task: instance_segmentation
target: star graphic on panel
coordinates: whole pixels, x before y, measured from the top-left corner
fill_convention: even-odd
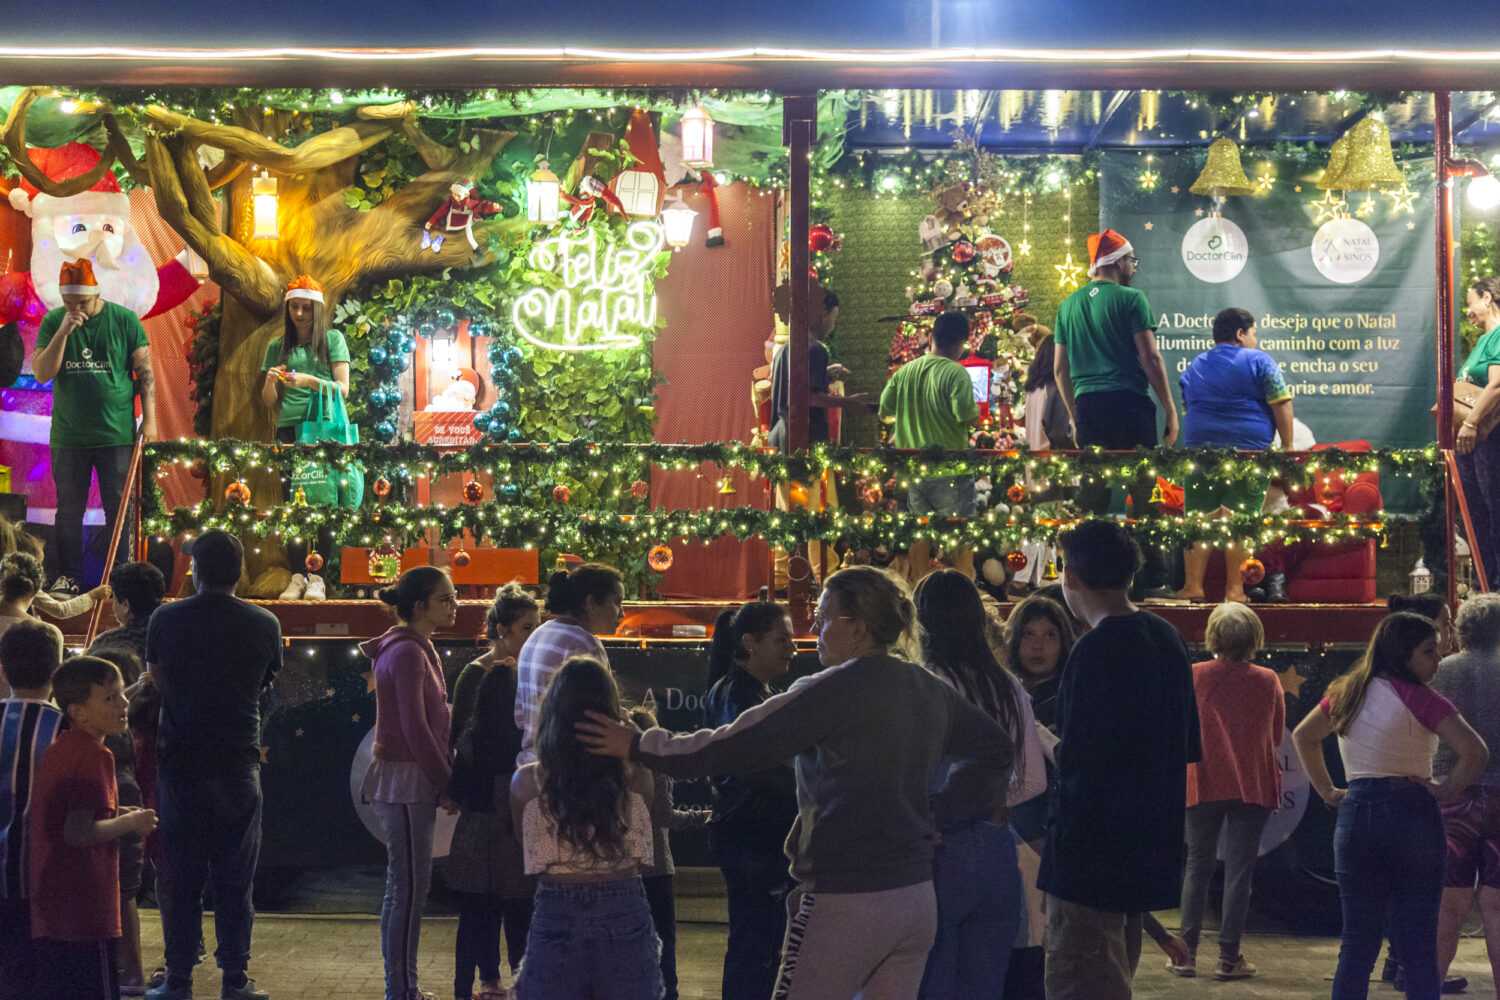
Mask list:
[[[1294,185],[1294,193],[1301,193],[1302,189],[1302,185]]]
[[[268,763],[268,756],[269,746],[259,746],[259,753],[260,763]]]
[[[1414,230],[1416,227],[1416,223],[1413,221],[1409,221],[1405,224],[1408,230]]]
[[[1408,214],[1414,214],[1414,201],[1418,193],[1414,191],[1404,181],[1402,188],[1384,193],[1391,201],[1391,210],[1393,214],[1404,211]]]
[[[1313,224],[1320,224],[1325,221],[1339,217],[1341,210],[1347,206],[1344,200],[1336,195],[1334,191],[1329,190],[1324,198],[1308,203],[1317,212]]]
[[[360,722],[361,717],[360,714],[356,713],[351,716],[352,722],[356,723]]]
[[[371,693],[375,691],[376,687],[376,683],[373,671],[366,671],[361,674],[366,684],[366,693]]]
[[[1017,253],[1022,256],[1031,256],[1032,244],[1027,240],[1023,239],[1017,246]]]
[[[300,738],[304,736],[304,730],[301,728],[299,728],[294,731],[294,736]]]
[[[1375,209],[1375,205],[1372,198],[1366,198],[1358,207],[1355,211],[1355,215],[1362,218],[1368,216],[1373,213]]]
[[[1195,211],[1195,216],[1200,217],[1204,216],[1204,210],[1201,208],[1197,208]]]
[[[1154,226],[1153,222],[1148,221],[1144,223],[1144,229],[1149,231],[1153,230]]]
[[[1258,176],[1255,182],[1256,186],[1261,193],[1266,193],[1273,189],[1276,180],[1275,176],[1268,172],[1264,172]]]
[[[1059,288],[1070,287],[1077,288],[1079,284],[1078,274],[1086,269],[1081,265],[1074,264],[1071,252],[1066,255],[1065,263],[1053,266],[1060,273]]]
[[[1284,671],[1277,673],[1285,693],[1295,698],[1300,696],[1300,688],[1307,679],[1297,671],[1296,666],[1294,665],[1289,667]]]
[[[335,688],[330,687],[325,690],[325,697],[332,698],[335,694]]]
[[[1180,190],[1179,186],[1174,185],[1169,189],[1173,195],[1178,194]]]

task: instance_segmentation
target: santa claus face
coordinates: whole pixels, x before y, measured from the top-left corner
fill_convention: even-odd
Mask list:
[[[33,247],[31,261],[32,280],[38,297],[51,309],[62,305],[58,278],[62,263],[82,259],[91,259],[101,297],[144,316],[156,301],[159,282],[154,262],[140,243],[128,217],[128,199],[122,194],[86,192],[65,199],[39,193],[31,201]]]
[[[125,219],[112,215],[94,214],[56,215],[52,220],[53,234],[62,253],[72,259],[91,258],[104,267],[110,267],[124,249],[124,239],[127,226]]]

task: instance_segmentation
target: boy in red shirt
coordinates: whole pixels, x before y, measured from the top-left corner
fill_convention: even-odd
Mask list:
[[[129,834],[148,835],[157,825],[153,810],[118,807],[112,754],[103,745],[104,737],[125,732],[128,706],[121,675],[114,665],[97,657],[77,656],[65,662],[53,676],[53,697],[72,725],[55,739],[37,771],[30,815],[32,932],[46,981],[41,997],[74,1000],[115,1000],[119,993],[115,946],[120,934],[118,839]]]

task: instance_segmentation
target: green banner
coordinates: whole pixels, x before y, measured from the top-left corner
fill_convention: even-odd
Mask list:
[[[1280,363],[1293,394],[1300,446],[1317,443],[1365,440],[1378,447],[1417,447],[1435,439],[1429,409],[1434,402],[1436,327],[1433,170],[1430,160],[1405,163],[1406,186],[1383,192],[1323,192],[1315,186],[1323,163],[1260,158],[1246,149],[1241,162],[1257,193],[1228,199],[1217,217],[1210,198],[1189,193],[1207,154],[1200,150],[1154,154],[1105,153],[1100,168],[1100,222],[1129,238],[1141,263],[1133,284],[1147,294],[1159,321],[1157,338],[1180,409],[1178,379],[1192,359],[1212,346],[1212,321],[1221,308],[1241,307],[1256,317],[1259,346]]]

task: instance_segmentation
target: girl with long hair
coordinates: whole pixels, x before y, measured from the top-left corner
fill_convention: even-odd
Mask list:
[[[1488,748],[1450,701],[1426,687],[1439,667],[1438,631],[1430,619],[1400,611],[1381,621],[1366,651],[1350,671],[1333,682],[1318,707],[1306,717],[1293,734],[1297,754],[1315,792],[1339,813],[1334,838],[1335,866],[1343,908],[1343,934],[1332,994],[1334,1000],[1364,1000],[1380,946],[1384,917],[1390,911],[1393,935],[1399,940],[1409,1000],[1438,1000],[1440,987],[1435,941],[1446,859],[1446,841],[1438,804],[1455,801],[1487,764]],[[1334,785],[1320,746],[1329,735],[1337,735],[1347,787]],[[1439,741],[1453,748],[1457,759],[1446,779],[1434,782],[1432,763]]]
[[[436,811],[440,806],[450,813],[457,809],[446,793],[451,774],[449,750],[449,712],[440,660],[430,638],[434,631],[454,625],[458,607],[455,589],[445,569],[421,565],[403,572],[396,584],[378,591],[379,600],[394,607],[399,624],[359,647],[373,665],[377,711],[372,763],[364,778],[362,792],[372,803],[384,831],[389,860],[381,917],[382,950],[385,964],[386,1000],[423,1000],[417,985],[417,955],[422,914],[430,884]]]
[[[594,753],[634,760],[678,778],[735,771],[752,772],[795,758],[800,811],[786,842],[800,896],[794,906],[775,994],[784,1000],[851,1000],[855,997],[912,997],[918,989],[938,924],[932,865],[935,828],[929,785],[945,756],[967,758],[944,791],[957,804],[991,791],[1010,774],[1016,748],[1003,727],[923,668],[893,653],[909,647],[916,615],[903,581],[880,569],[859,565],[835,572],[826,579],[814,621],[823,669],[722,727],[679,736],[656,728],[643,733],[605,713],[591,712],[577,734]]]
[[[602,661],[574,655],[554,671],[539,708],[535,762],[518,768],[511,784],[510,799],[514,828],[521,831],[525,870],[539,879],[526,955],[516,989],[519,1000],[659,1000],[663,991],[658,939],[639,871],[652,862],[653,833],[650,809],[653,796],[653,776],[645,767],[588,753],[575,734],[575,726],[592,716],[626,724],[613,676]]]
[[[785,897],[791,888],[784,845],[797,814],[796,779],[791,765],[782,762],[759,771],[712,774],[713,814],[710,826],[711,846],[726,883],[729,927],[722,979],[722,1000],[765,1000],[774,991],[786,921]],[[725,726],[775,695],[772,683],[788,671],[795,652],[792,622],[784,606],[758,600],[722,614],[715,625],[709,659],[705,722],[710,727]]]
[[[518,833],[513,828],[507,799],[522,736],[514,721],[516,654],[537,623],[538,603],[515,582],[499,588],[487,614],[485,632],[491,648],[464,668],[454,686],[452,721],[456,754],[448,794],[460,808],[445,871],[447,884],[462,894],[455,948],[454,996],[460,1000],[505,1000],[500,977],[500,936],[504,930],[508,962],[514,979],[524,954],[536,882],[525,875]],[[473,992],[476,968],[480,979],[478,993]]]
[[[1045,788],[1045,771],[1030,702],[1019,682],[997,662],[985,638],[987,617],[976,586],[958,571],[944,570],[927,575],[913,593],[925,666],[1001,726],[1020,749],[1002,801],[982,797],[964,802],[938,821],[940,838],[934,856],[934,882],[937,896],[938,928],[919,992],[919,998],[981,1000],[1002,998],[1011,949],[1020,929],[1023,897],[1014,836],[1006,817],[1005,808],[1039,795]],[[943,800],[948,770],[941,769],[935,803]]]

